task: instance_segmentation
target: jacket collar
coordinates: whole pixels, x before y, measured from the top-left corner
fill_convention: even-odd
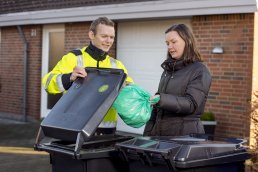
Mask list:
[[[168,58],[170,59],[166,59],[161,65],[161,67],[165,70],[169,72],[173,72],[181,69],[186,66],[183,60],[184,59],[176,59]]]
[[[89,46],[85,49],[85,53],[86,52],[93,58],[97,61],[101,61],[105,60],[105,59],[108,54],[108,53],[100,49],[95,46],[90,42]]]

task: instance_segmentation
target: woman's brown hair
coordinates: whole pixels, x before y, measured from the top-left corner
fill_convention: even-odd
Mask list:
[[[184,41],[185,42],[185,46],[182,58],[183,58],[184,63],[189,64],[187,63],[192,63],[195,61],[202,61],[201,55],[198,48],[196,46],[196,42],[193,34],[191,30],[184,24],[175,24],[166,30],[165,33],[166,34],[172,31],[176,31],[179,35]],[[167,57],[167,58],[171,58],[171,56],[168,52]]]

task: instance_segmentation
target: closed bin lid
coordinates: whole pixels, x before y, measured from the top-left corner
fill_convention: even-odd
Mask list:
[[[166,137],[141,137],[135,138],[131,140],[116,144],[116,148],[121,152],[125,159],[140,160],[148,164],[152,165],[153,163],[166,164],[172,168],[187,168],[207,166],[219,164],[229,163],[236,162],[240,161],[241,162],[251,157],[248,152],[238,139],[210,140],[203,138],[194,137],[190,136]]]

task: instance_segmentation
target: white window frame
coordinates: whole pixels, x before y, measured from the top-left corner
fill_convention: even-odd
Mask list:
[[[52,32],[64,32],[65,30],[65,28],[63,24],[58,24],[56,25],[44,25],[43,28],[42,48],[42,63],[41,78],[42,78],[48,73],[49,55],[49,34]],[[46,117],[51,110],[47,108],[47,94],[42,84],[41,85],[41,104],[40,117],[42,118]]]

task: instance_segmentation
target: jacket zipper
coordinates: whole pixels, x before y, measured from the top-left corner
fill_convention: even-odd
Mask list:
[[[170,78],[173,79],[174,78],[174,74],[176,62],[176,60],[173,65],[172,72],[170,76],[167,71],[165,71],[164,78],[164,84],[162,88],[162,92],[165,93],[166,91],[167,86],[170,79]]]
[[[173,65],[171,78],[173,79],[174,77],[175,70],[175,66],[177,61],[175,61]]]

